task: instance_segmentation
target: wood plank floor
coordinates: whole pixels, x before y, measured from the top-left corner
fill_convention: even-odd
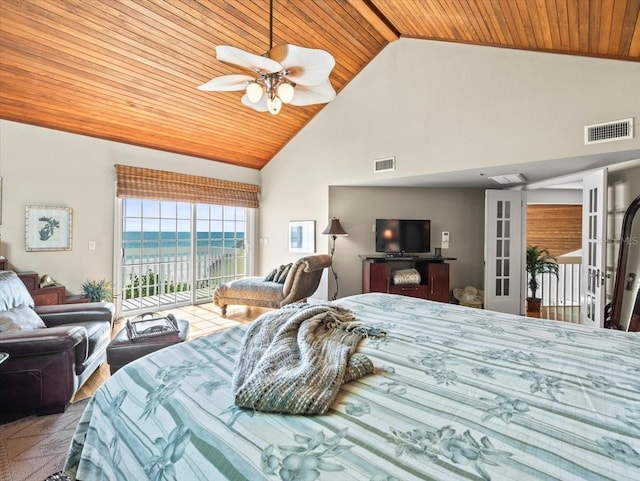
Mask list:
[[[541,312],[537,313],[533,312],[527,312],[526,316],[552,320],[555,320],[572,323],[580,323],[580,307],[578,306],[569,307],[555,306],[545,306],[547,307],[542,307]]]
[[[266,308],[239,306],[229,306],[226,317],[222,317],[219,307],[211,303],[189,306],[161,311],[165,315],[171,313],[177,318],[189,321],[190,325],[189,339],[195,339],[224,329],[253,321],[261,314],[270,310]],[[75,395],[71,402],[76,402],[92,396],[95,392],[110,376],[109,365],[105,362],[100,366]],[[115,322],[112,334],[112,338],[125,326],[126,318],[122,317]]]

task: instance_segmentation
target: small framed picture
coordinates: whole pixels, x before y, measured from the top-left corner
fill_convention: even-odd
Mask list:
[[[304,253],[315,253],[315,221],[291,221],[289,224],[289,252]]]
[[[26,251],[46,251],[71,250],[72,244],[72,209],[67,207],[26,206]]]

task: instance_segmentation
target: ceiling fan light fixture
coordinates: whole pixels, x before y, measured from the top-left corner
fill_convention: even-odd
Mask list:
[[[336,94],[329,80],[329,76],[335,65],[335,59],[331,54],[323,50],[308,48],[287,44],[273,46],[273,0],[269,1],[269,48],[266,54],[260,56],[231,46],[219,45],[215,47],[217,60],[251,70],[258,74],[259,78],[238,74],[224,75],[213,79],[197,88],[204,91],[225,91],[244,90],[245,94],[241,100],[242,104],[260,112],[268,111],[274,115],[280,112],[283,103],[295,106],[304,106],[330,102]]]
[[[277,95],[283,103],[287,104],[291,102],[295,93],[294,88],[291,84],[287,82],[283,82],[278,86],[277,91]]]
[[[263,87],[259,83],[255,82],[250,82],[246,88],[246,93],[248,98],[250,102],[255,103],[259,102],[262,97],[264,93]]]

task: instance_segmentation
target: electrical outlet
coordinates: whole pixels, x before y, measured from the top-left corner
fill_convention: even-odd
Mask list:
[[[89,241],[88,244],[88,249],[91,250],[95,250],[96,248],[96,242],[94,241]]]

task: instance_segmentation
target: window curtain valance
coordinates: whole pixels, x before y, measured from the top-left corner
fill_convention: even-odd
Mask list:
[[[259,206],[258,198],[259,186],[252,184],[230,181],[166,171],[121,165],[116,164],[116,196],[120,198],[125,197],[202,203],[255,208]]]

